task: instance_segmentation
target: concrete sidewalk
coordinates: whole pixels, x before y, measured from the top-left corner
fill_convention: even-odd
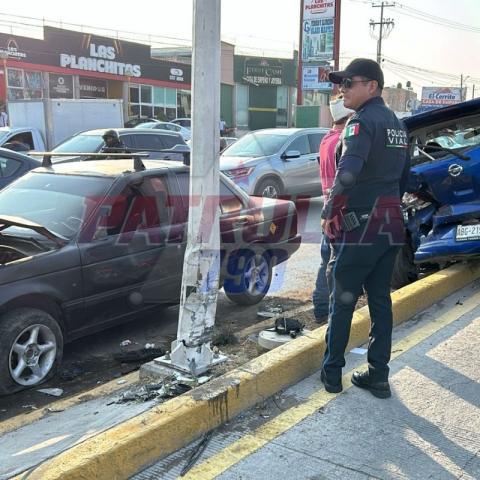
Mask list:
[[[259,407],[250,410],[215,431],[205,451],[190,471],[182,478],[199,480],[216,478],[233,480],[262,479],[386,479],[480,479],[480,288],[478,281],[395,329],[391,377],[393,397],[387,400],[376,399],[370,393],[352,386],[349,380],[351,370],[365,366],[367,356],[363,353],[348,353],[344,381],[344,393],[332,396],[325,392],[317,374],[313,375],[273,397]],[[189,457],[199,447],[196,441],[133,477],[134,480],[172,479],[178,478]]]

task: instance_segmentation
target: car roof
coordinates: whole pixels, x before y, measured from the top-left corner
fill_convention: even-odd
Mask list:
[[[317,127],[312,127],[308,128],[273,128],[257,130],[251,131],[247,133],[264,134],[271,134],[287,136],[293,135],[300,132],[309,133],[325,133],[329,131],[329,128]]]
[[[189,167],[185,166],[183,163],[174,161],[148,160],[142,161],[146,169],[139,172],[135,172],[133,159],[111,159],[107,160],[94,160],[82,161],[54,164],[50,167],[44,167],[36,168],[33,172],[40,173],[44,173],[66,175],[89,176],[96,176],[116,178],[136,173],[158,173],[165,172],[169,170],[178,171],[189,171]]]
[[[413,130],[420,127],[427,127],[441,122],[453,120],[459,117],[474,115],[480,113],[480,98],[475,99],[459,103],[445,107],[436,109],[421,113],[401,119],[409,130]]]
[[[119,135],[128,134],[132,134],[137,135],[143,133],[153,135],[164,135],[179,136],[180,134],[176,132],[170,131],[158,130],[147,128],[116,128],[110,129],[98,129],[83,131],[77,135],[91,135],[102,136],[106,130],[115,130]]]

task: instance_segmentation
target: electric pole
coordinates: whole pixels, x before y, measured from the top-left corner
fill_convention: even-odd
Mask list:
[[[379,33],[377,41],[377,63],[381,64],[382,58],[381,52],[382,50],[382,39],[388,37],[394,26],[394,22],[393,19],[389,18],[384,19],[384,7],[393,7],[396,5],[393,3],[388,3],[385,1],[383,1],[378,4],[372,3],[372,8],[381,8],[380,21],[376,23],[374,20],[370,20],[370,24],[372,35],[374,34],[376,26],[379,25]]]

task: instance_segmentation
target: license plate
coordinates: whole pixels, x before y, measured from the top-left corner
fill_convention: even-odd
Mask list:
[[[461,225],[457,226],[456,235],[456,241],[461,241],[480,240],[480,224],[473,225]]]

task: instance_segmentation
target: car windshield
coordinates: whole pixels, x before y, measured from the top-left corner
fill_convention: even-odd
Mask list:
[[[426,151],[435,156],[441,156],[445,154],[439,147],[455,150],[473,146],[480,145],[480,115],[475,117],[463,118],[459,119],[454,122],[440,128],[436,127],[430,128],[424,135],[426,140],[422,140],[422,132],[417,133],[415,132],[413,136],[416,144],[423,144]],[[419,156],[421,153],[417,146],[414,150],[413,156]],[[427,147],[431,147],[429,150]]]
[[[60,144],[52,150],[53,152],[64,153],[92,153],[97,152],[104,143],[101,135],[87,135],[81,134],[70,138]],[[60,161],[61,157],[57,159],[53,159],[53,161]]]
[[[222,156],[254,157],[259,156],[268,156],[277,153],[285,142],[288,136],[268,133],[257,133],[253,132],[245,135],[225,150],[222,154]]]
[[[22,177],[0,192],[0,216],[14,216],[29,220],[45,227],[49,230],[62,236],[71,239],[76,236],[81,226],[98,202],[107,193],[113,182],[112,178],[37,173],[33,172]],[[21,236],[32,236],[32,230],[18,227],[8,227],[4,232]]]

